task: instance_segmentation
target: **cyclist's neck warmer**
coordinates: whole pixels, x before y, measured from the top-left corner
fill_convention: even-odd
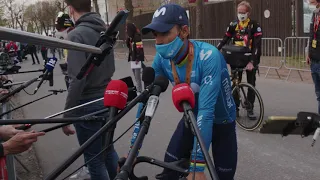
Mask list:
[[[245,21],[239,21],[239,23],[238,26],[240,26],[240,27],[236,27],[240,29],[242,28],[246,28],[248,25],[250,21],[250,18],[246,19]],[[240,28],[240,27],[242,27]]]
[[[187,58],[189,46],[189,41],[186,42],[185,40],[184,44],[182,51],[178,54],[177,58],[174,59],[176,60],[174,60],[177,65],[181,65],[184,64],[184,63]]]

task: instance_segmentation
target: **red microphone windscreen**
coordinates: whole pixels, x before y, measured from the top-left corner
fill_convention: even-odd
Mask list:
[[[124,109],[126,105],[128,96],[128,88],[125,82],[124,82],[120,80],[114,80],[110,81],[106,89],[104,96],[104,106],[109,107],[115,107],[119,109],[120,110]]]
[[[182,83],[177,85],[172,89],[172,97],[173,103],[179,112],[184,112],[184,111],[181,105],[181,102],[185,101],[189,103],[192,108],[194,108],[195,104],[195,97],[193,92],[190,86],[186,83]]]

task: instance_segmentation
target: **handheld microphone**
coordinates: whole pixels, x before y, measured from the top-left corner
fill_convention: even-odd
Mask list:
[[[186,83],[182,83],[177,85],[172,89],[172,97],[173,103],[176,108],[179,112],[184,112],[188,110],[192,110],[195,106],[195,99],[194,94],[190,86]]]
[[[196,118],[192,110],[195,106],[195,99],[194,94],[190,86],[186,83],[182,83],[177,85],[172,89],[172,97],[173,103],[179,112],[184,112],[184,113],[187,118],[185,118],[191,126],[192,132],[195,135],[203,153],[205,161],[208,166],[209,172],[212,179],[216,179],[219,180],[218,176],[208,152],[205,147],[206,147],[204,141],[201,136],[201,133],[198,127]]]
[[[53,57],[54,58],[50,58],[46,64],[45,67],[46,70],[41,79],[39,83],[34,92],[34,94],[38,91],[43,82],[50,72],[51,75],[53,71],[56,63],[57,62],[57,58]],[[50,86],[53,82],[53,77],[49,77],[50,79]]]

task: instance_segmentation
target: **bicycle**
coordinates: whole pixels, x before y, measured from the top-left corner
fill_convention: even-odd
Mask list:
[[[237,113],[236,123],[243,129],[249,131],[253,131],[260,127],[263,121],[264,113],[264,106],[262,98],[260,94],[256,88],[250,84],[245,82],[241,82],[240,80],[239,73],[243,73],[243,71],[247,69],[244,68],[236,68],[232,70],[231,69],[231,73],[230,77],[232,82],[232,94],[235,100],[237,99],[237,95],[240,97],[238,98],[240,103],[238,108],[240,109]],[[243,117],[238,116],[238,112],[239,112],[241,107],[245,109],[248,113],[248,111],[253,111],[254,107],[252,103],[250,103],[247,97],[247,94],[244,89],[245,87],[254,94],[255,97],[257,97],[255,101],[259,103],[259,107],[260,109],[258,117],[254,119],[250,119],[246,121],[252,122],[256,122],[253,125],[249,126],[246,125],[240,121]],[[242,93],[244,98],[244,102],[243,99],[241,95],[240,90]]]

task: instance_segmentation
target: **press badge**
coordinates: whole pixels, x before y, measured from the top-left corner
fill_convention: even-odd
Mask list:
[[[312,40],[312,48],[316,48],[317,46],[317,40],[313,39],[315,40]]]

